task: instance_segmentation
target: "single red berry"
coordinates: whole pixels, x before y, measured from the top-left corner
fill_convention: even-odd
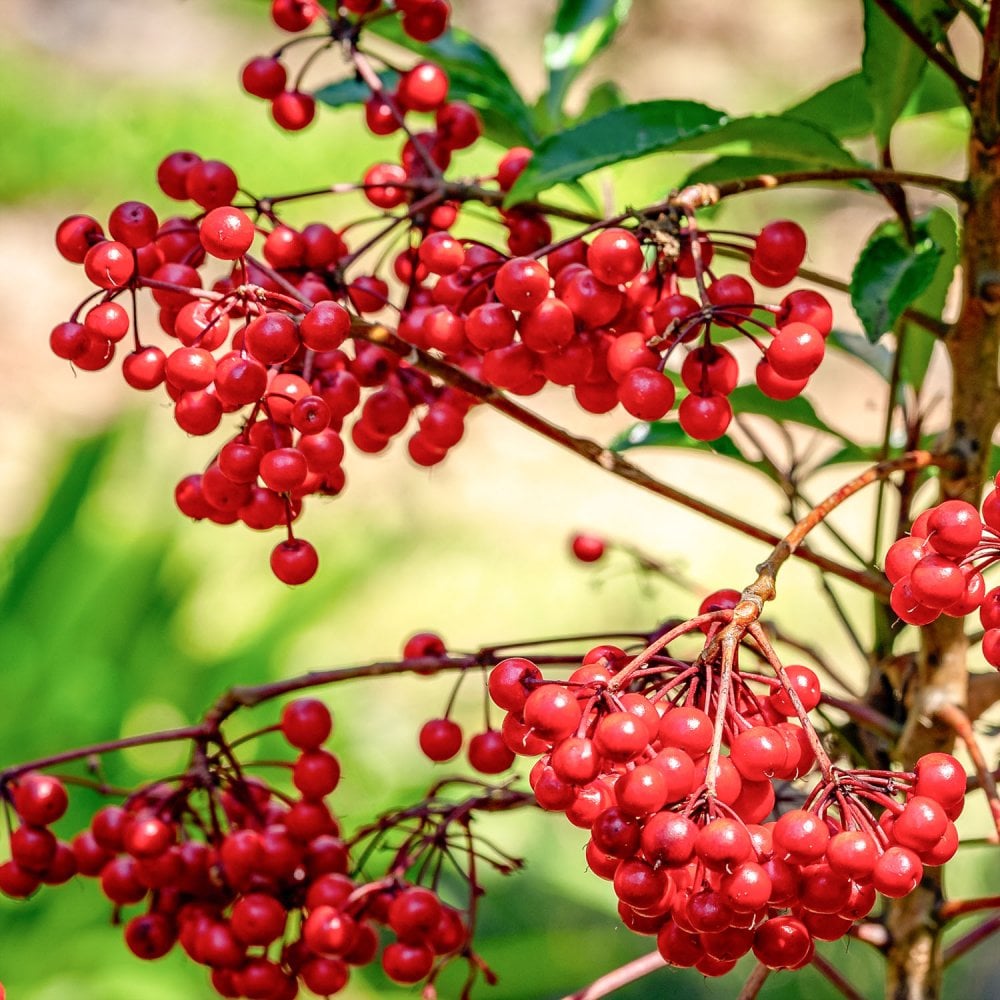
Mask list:
[[[469,762],[474,769],[484,774],[495,774],[503,772],[512,765],[516,755],[506,746],[499,731],[490,729],[471,737],[467,751]]]
[[[330,711],[324,703],[314,698],[300,698],[286,704],[282,711],[280,724],[283,737],[292,746],[302,750],[318,749],[330,736],[333,728],[333,719]]]
[[[597,278],[606,284],[615,285],[626,283],[637,277],[642,269],[644,262],[642,248],[637,238],[630,231],[620,228],[610,228],[599,233],[595,236],[587,251],[587,264]]]
[[[308,542],[300,538],[294,538],[279,543],[271,553],[270,564],[273,573],[281,582],[291,585],[300,585],[311,579],[317,571],[319,560],[315,548]]]
[[[312,95],[296,90],[291,91],[283,91],[274,98],[271,105],[271,113],[276,124],[287,131],[299,131],[309,126],[315,117],[316,109],[315,99]]]
[[[84,258],[84,268],[88,278],[96,285],[109,290],[124,286],[132,278],[135,266],[132,251],[124,243],[117,241],[105,241],[92,246]]]
[[[244,65],[241,74],[241,84],[248,94],[271,101],[284,91],[287,78],[287,73],[282,63],[276,58],[269,56],[257,56]]]
[[[448,76],[440,66],[430,62],[420,62],[401,76],[396,92],[396,97],[402,109],[424,112],[434,111],[443,104],[447,96],[449,84]]]
[[[221,206],[210,210],[200,222],[200,236],[201,244],[210,255],[223,260],[237,260],[249,250],[255,236],[254,224],[247,215],[239,209],[229,206]]]
[[[142,202],[130,201],[118,205],[110,214],[108,228],[113,240],[119,241],[132,249],[138,249],[152,242],[156,236],[159,224],[156,214],[150,206]]]
[[[450,760],[458,754],[461,749],[463,741],[463,735],[461,727],[451,720],[442,718],[428,720],[421,728],[419,736],[419,744],[422,751],[429,760],[439,762]]]
[[[65,787],[58,778],[39,772],[30,772],[21,776],[13,787],[13,800],[15,809],[22,822],[34,826],[46,826],[55,822],[63,816],[68,806],[68,798]]]
[[[604,555],[606,547],[605,542],[602,538],[595,536],[582,534],[578,534],[572,537],[571,546],[573,555],[581,562],[593,562],[598,560]]]
[[[724,434],[732,419],[732,408],[726,396],[716,394],[700,395],[692,393],[683,399],[678,410],[678,419],[681,426],[688,435],[696,440],[707,441],[715,440]]]

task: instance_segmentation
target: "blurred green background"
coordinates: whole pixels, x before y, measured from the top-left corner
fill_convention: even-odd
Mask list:
[[[320,112],[318,125],[295,137],[277,132],[263,107],[240,94],[235,82],[240,62],[279,43],[259,1],[3,0],[6,33],[0,38],[0,417],[3,421],[0,511],[0,765],[82,744],[192,722],[225,687],[391,656],[414,630],[438,629],[453,648],[584,630],[645,628],[664,617],[693,613],[700,596],[675,583],[640,578],[623,556],[586,570],[568,558],[566,542],[573,530],[590,530],[639,545],[708,589],[744,585],[763,550],[601,475],[490,413],[476,413],[462,447],[435,471],[416,470],[396,445],[387,457],[350,456],[345,496],[309,505],[301,531],[321,549],[322,569],[311,586],[294,591],[277,584],[265,567],[274,538],[184,521],[172,507],[172,484],[209,460],[212,444],[178,434],[163,404],[127,397],[114,370],[78,376],[47,352],[46,334],[87,291],[79,274],[54,254],[51,233],[62,216],[80,210],[102,217],[125,198],[149,199],[164,215],[171,211],[154,187],[154,165],[169,151],[181,147],[230,161],[249,190],[273,194],[351,178],[396,148],[362,137],[355,110]],[[741,111],[781,108],[857,65],[860,31],[853,1],[674,4],[642,1],[616,47],[588,71],[588,79],[615,78],[630,97],[689,96]],[[501,978],[479,995],[530,1000],[561,996],[652,947],[618,925],[609,887],[585,872],[582,835],[560,819],[522,812],[490,819],[491,836],[529,862],[521,876],[490,879],[478,948]],[[11,1000],[192,1000],[209,997],[204,972],[176,953],[151,965],[131,958],[92,884],[73,883],[22,904],[0,899],[0,976]],[[442,773],[414,754],[418,724],[444,708],[449,681],[402,678],[341,685],[326,695],[339,720],[333,746],[345,765],[337,810],[350,824],[411,800]],[[700,456],[649,453],[640,457],[654,471],[774,528],[782,526],[783,500],[753,472]],[[794,212],[810,224],[812,265],[841,273],[874,222],[860,197],[783,192],[767,202],[767,219]],[[554,4],[508,0],[499,19],[494,3],[457,1],[454,20],[489,39],[531,96],[539,93],[541,38]],[[881,424],[878,384],[840,357],[821,379],[815,405],[846,430],[873,441]],[[843,635],[810,593],[812,574],[798,565],[788,568],[778,620],[810,623],[810,633],[856,678],[861,668]],[[650,159],[592,182],[594,196],[634,204],[658,198],[691,165]],[[623,997],[732,997],[747,969],[720,981],[664,970],[617,994]],[[150,780],[183,766],[183,753],[165,746],[109,759],[108,774],[126,785]],[[879,996],[879,962],[856,942],[822,948],[867,997]],[[559,395],[536,401],[549,416],[605,441],[628,425],[621,417],[586,417]],[[947,164],[954,128],[945,121],[903,135],[928,170]],[[836,995],[815,971],[771,977],[760,996],[821,998]],[[956,895],[1000,890],[1000,880],[970,850],[950,882]],[[990,963],[968,961],[950,976],[950,993],[991,994]],[[405,994],[369,970],[356,974],[344,996],[356,999]],[[727,211],[724,224],[759,226],[762,201],[751,196]],[[470,678],[458,703],[469,730],[482,725],[481,696]],[[351,205],[325,202],[303,207],[295,219],[345,221]],[[81,789],[61,829],[69,836],[85,822],[98,800]],[[853,394],[825,404],[822,391],[847,379]],[[865,520],[864,502],[837,520],[844,531]],[[237,725],[268,724],[277,712],[270,705]],[[317,85],[340,72],[333,59],[313,71]],[[981,834],[986,822],[974,813],[967,830]],[[495,149],[468,162],[487,168]],[[865,631],[864,608],[847,601]]]

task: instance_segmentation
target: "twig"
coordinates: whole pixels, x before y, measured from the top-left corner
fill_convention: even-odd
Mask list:
[[[949,900],[943,901],[938,910],[939,919],[943,922],[947,922],[967,914],[987,909],[1000,909],[1000,895],[966,900]]]
[[[597,1000],[663,967],[667,964],[658,951],[653,951],[618,968],[600,977],[589,985],[578,991],[565,996],[562,1000]]]
[[[811,958],[811,963],[842,995],[850,1000],[866,1000],[830,962],[817,952]]]
[[[1000,931],[1000,914],[988,919],[963,936],[954,941],[943,951],[943,965],[946,967],[983,941]]]
[[[977,741],[969,717],[955,704],[947,704],[940,707],[935,713],[940,720],[950,726],[965,745],[973,764],[982,787],[986,794],[995,829],[1000,838],[1000,797],[995,779],[988,766]]]
[[[764,984],[771,972],[769,968],[761,963],[758,963],[751,972],[741,989],[736,1000],[755,1000]]]

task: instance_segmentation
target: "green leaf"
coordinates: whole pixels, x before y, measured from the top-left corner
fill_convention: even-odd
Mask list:
[[[695,102],[666,100],[627,105],[544,139],[507,198],[507,206],[527,200],[555,184],[576,179],[602,167],[657,152],[674,151],[709,151],[724,155],[778,158],[803,166],[829,167],[858,165],[858,161],[829,133],[804,121],[767,115],[733,118],[716,109]]]
[[[826,342],[828,347],[835,347],[856,358],[874,371],[885,381],[890,380],[893,363],[893,353],[883,345],[871,343],[865,336],[834,329],[828,337]]]
[[[936,319],[941,317],[959,258],[958,235],[957,225],[953,216],[942,208],[933,208],[917,225],[941,251],[935,270],[925,290],[911,302],[913,308]],[[938,338],[925,328],[904,320],[899,329],[900,371],[901,380],[920,392]]]
[[[339,107],[352,104],[363,104],[371,95],[371,90],[360,78],[348,78],[328,85],[315,92],[314,96],[320,102],[332,107]],[[381,71],[378,76],[384,89],[388,91],[394,90],[400,77],[395,71]]]
[[[690,184],[699,183],[719,184],[727,181],[767,174],[777,174],[797,169],[801,164],[786,159],[763,157],[723,156],[695,166],[678,186],[681,190]]]
[[[873,133],[875,121],[869,85],[862,72],[856,72],[835,81],[804,100],[788,108],[782,113],[784,117],[798,118],[824,128],[839,139],[855,139]],[[922,78],[899,114],[900,119],[963,107],[962,100],[954,83],[939,67],[928,65]]]
[[[432,59],[444,68],[450,79],[450,96],[467,102],[476,108],[483,120],[485,133],[488,138],[507,146],[521,144],[534,147],[538,139],[531,112],[500,62],[491,50],[460,29],[452,28],[430,43],[417,42],[404,33],[399,18],[382,18],[371,23],[367,30],[427,58]]]
[[[595,86],[589,93],[587,100],[576,121],[580,123],[623,106],[625,102],[623,93],[617,84],[612,81],[603,81]]]
[[[863,0],[865,42],[862,57],[862,71],[868,90],[873,116],[873,130],[880,149],[888,148],[891,130],[916,91],[928,66],[926,55],[891,21],[874,0]],[[955,18],[955,12],[946,0],[892,0],[931,41],[941,40],[946,26]]]
[[[873,126],[872,108],[867,84],[862,73],[856,72],[831,83],[806,99],[790,107],[783,112],[784,116],[807,121],[824,128],[837,138],[854,138],[870,134]]]
[[[558,122],[568,88],[581,70],[601,51],[609,44],[629,13],[632,0],[561,0],[552,27],[544,38],[544,63],[549,75],[549,84],[546,100],[550,118]]]
[[[691,438],[676,421],[660,421],[652,423],[639,423],[614,439],[610,445],[611,451],[622,452],[641,447],[672,447],[700,451],[733,459],[755,468],[772,478],[774,473],[766,463],[750,461],[737,446],[730,436],[725,434],[719,438],[709,442],[701,441]]]
[[[853,272],[851,282],[851,301],[869,339],[873,343],[894,327],[904,309],[911,305],[930,285],[934,279],[945,250],[934,242],[926,221],[914,223],[914,246],[908,244],[898,221],[893,220],[878,227],[861,252]]]
[[[838,453],[852,457],[843,457],[841,461],[865,461],[868,455],[854,445],[850,438],[830,426],[822,419],[808,400],[801,396],[785,401],[777,401],[763,395],[755,385],[746,385],[738,388],[730,394],[729,400],[735,414],[749,414],[766,416],[778,423],[794,423],[809,427],[839,439],[844,444]]]

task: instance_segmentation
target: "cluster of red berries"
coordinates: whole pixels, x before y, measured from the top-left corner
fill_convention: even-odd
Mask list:
[[[613,883],[622,922],[636,933],[655,935],[661,955],[673,966],[694,966],[707,976],[724,975],[749,951],[770,968],[798,968],[810,960],[815,940],[837,940],[874,907],[877,893],[899,898],[916,888],[925,865],[942,865],[958,848],[954,822],[964,803],[965,773],[951,756],[933,753],[921,759],[914,774],[823,768],[823,779],[801,805],[777,815],[775,791],[791,794],[784,784],[806,776],[814,767],[819,744],[805,714],[818,704],[822,693],[815,673],[805,666],[786,666],[779,684],[767,683],[766,694],[753,693],[749,676],[733,671],[731,696],[723,704],[719,682],[704,665],[671,658],[663,649],[636,671],[621,648],[603,645],[589,652],[567,681],[546,680],[532,660],[515,656],[499,663],[488,678],[491,698],[507,712],[501,731],[508,747],[519,754],[537,758],[529,779],[540,807],[564,813],[571,823],[590,832],[586,855],[590,869]],[[709,609],[734,607],[733,591],[707,597],[697,624],[711,637],[727,615]]]
[[[301,89],[301,78],[289,85],[287,69],[280,59],[280,49],[277,54],[255,57],[242,68],[241,81],[247,93],[270,102],[272,116],[280,127],[289,131],[298,131],[308,126],[315,118],[316,106],[314,95]],[[320,42],[325,45],[329,38],[356,37],[371,15],[384,16],[390,6],[379,0],[343,0],[331,10],[317,0],[272,0],[271,17],[277,27],[292,34],[307,30],[320,19],[325,23],[327,38]],[[444,0],[396,0],[390,7],[401,14],[401,25],[405,33],[415,41],[428,42],[440,36],[446,28],[450,14],[450,5]]]
[[[895,541],[886,553],[884,570],[892,586],[889,605],[902,621],[915,625],[927,625],[942,614],[962,618],[978,609],[984,632],[982,647],[986,661],[1000,669],[1000,586],[987,590],[982,572],[1000,558],[1000,493],[997,482],[983,501],[980,512],[972,504],[959,500],[947,500],[920,514],[912,525],[910,534]]]
[[[393,223],[351,253],[342,234],[321,221],[297,229],[281,222],[278,199],[251,200],[243,211],[237,175],[229,165],[188,152],[174,152],[160,163],[156,179],[167,197],[196,204],[193,212],[164,219],[144,202],[128,201],[113,209],[106,227],[90,216],[74,214],[59,225],[55,241],[64,258],[80,265],[97,290],[49,335],[52,352],[86,371],[105,369],[127,341],[121,362],[124,381],[137,390],[165,389],[179,428],[192,435],[210,435],[228,412],[242,414],[240,424],[202,472],[183,478],[175,492],[177,506],[189,517],[265,530],[283,526],[287,537],[271,551],[271,569],[285,584],[305,583],[319,567],[316,549],[292,531],[307,495],[335,496],[345,487],[343,426],[351,416],[350,440],[360,452],[378,453],[409,427],[408,453],[419,466],[434,466],[461,440],[473,396],[420,368],[421,360],[373,342],[371,319],[392,308],[399,340],[493,387],[528,396],[550,383],[570,387],[583,408],[601,414],[620,404],[640,420],[657,420],[675,408],[675,380],[664,370],[675,347],[686,345],[679,377],[688,391],[677,408],[679,422],[692,437],[707,441],[722,435],[733,416],[727,397],[740,380],[736,357],[712,339],[713,331],[740,331],[756,343],[762,355],[755,374],[762,391],[778,399],[796,395],[820,362],[832,320],[828,302],[815,291],[795,290],[774,306],[757,303],[751,283],[736,274],[716,276],[710,267],[716,246],[745,253],[757,282],[771,288],[791,281],[805,254],[805,236],[793,221],[770,222],[755,236],[699,233],[689,215],[674,210],[635,214],[631,228],[617,226],[553,244],[550,224],[538,206],[497,210],[508,231],[505,250],[452,234],[464,198],[479,199],[509,190],[532,156],[526,148],[505,152],[494,176],[471,184],[446,184],[442,175],[455,151],[475,143],[483,129],[474,108],[448,99],[449,79],[441,67],[422,61],[402,74],[393,92],[376,88],[365,106],[365,123],[377,135],[406,134],[398,160],[370,167],[360,189]],[[298,32],[322,16],[333,34],[350,25],[349,49],[369,14],[386,14],[378,3],[345,3],[336,19],[311,0],[275,0],[272,12],[278,26]],[[394,6],[413,37],[431,37],[444,28],[448,10],[442,0],[400,0]],[[151,344],[123,303],[143,288],[152,293],[168,343]],[[243,78],[251,92],[291,99],[280,63],[249,64]],[[406,236],[386,277],[365,269],[366,251],[383,241]],[[200,269],[208,260],[224,265],[223,274],[205,280]],[[433,116],[433,127],[414,131],[415,116]],[[683,293],[681,281],[694,281],[696,298]],[[752,330],[770,333],[766,347]],[[263,261],[248,255],[258,242]]]
[[[207,783],[196,768],[177,784],[156,784],[130,796],[124,805],[104,805],[70,844],[57,839],[49,828],[67,809],[67,793],[61,781],[40,771],[23,774],[6,789],[20,823],[11,836],[11,859],[0,866],[0,891],[14,898],[30,897],[41,884],[60,884],[77,874],[98,879],[103,893],[118,909],[142,904],[143,911],[124,922],[124,937],[129,949],[141,959],[157,959],[178,945],[193,961],[210,969],[213,988],[221,996],[257,1000],[293,1000],[301,985],[319,996],[337,995],[348,982],[351,967],[372,963],[381,950],[381,965],[389,979],[406,984],[423,981],[452,956],[469,953],[469,929],[461,911],[442,902],[435,892],[406,880],[409,857],[403,856],[383,878],[351,877],[350,849],[326,800],[340,782],[338,758],[322,747],[332,728],[332,718],[324,703],[306,697],[287,704],[279,721],[284,739],[300,753],[291,767],[294,796],[276,794],[264,782],[243,778],[232,761],[204,762],[212,771]],[[389,929],[392,940],[380,946],[379,926]],[[211,803],[202,809],[196,795],[207,791]]]

